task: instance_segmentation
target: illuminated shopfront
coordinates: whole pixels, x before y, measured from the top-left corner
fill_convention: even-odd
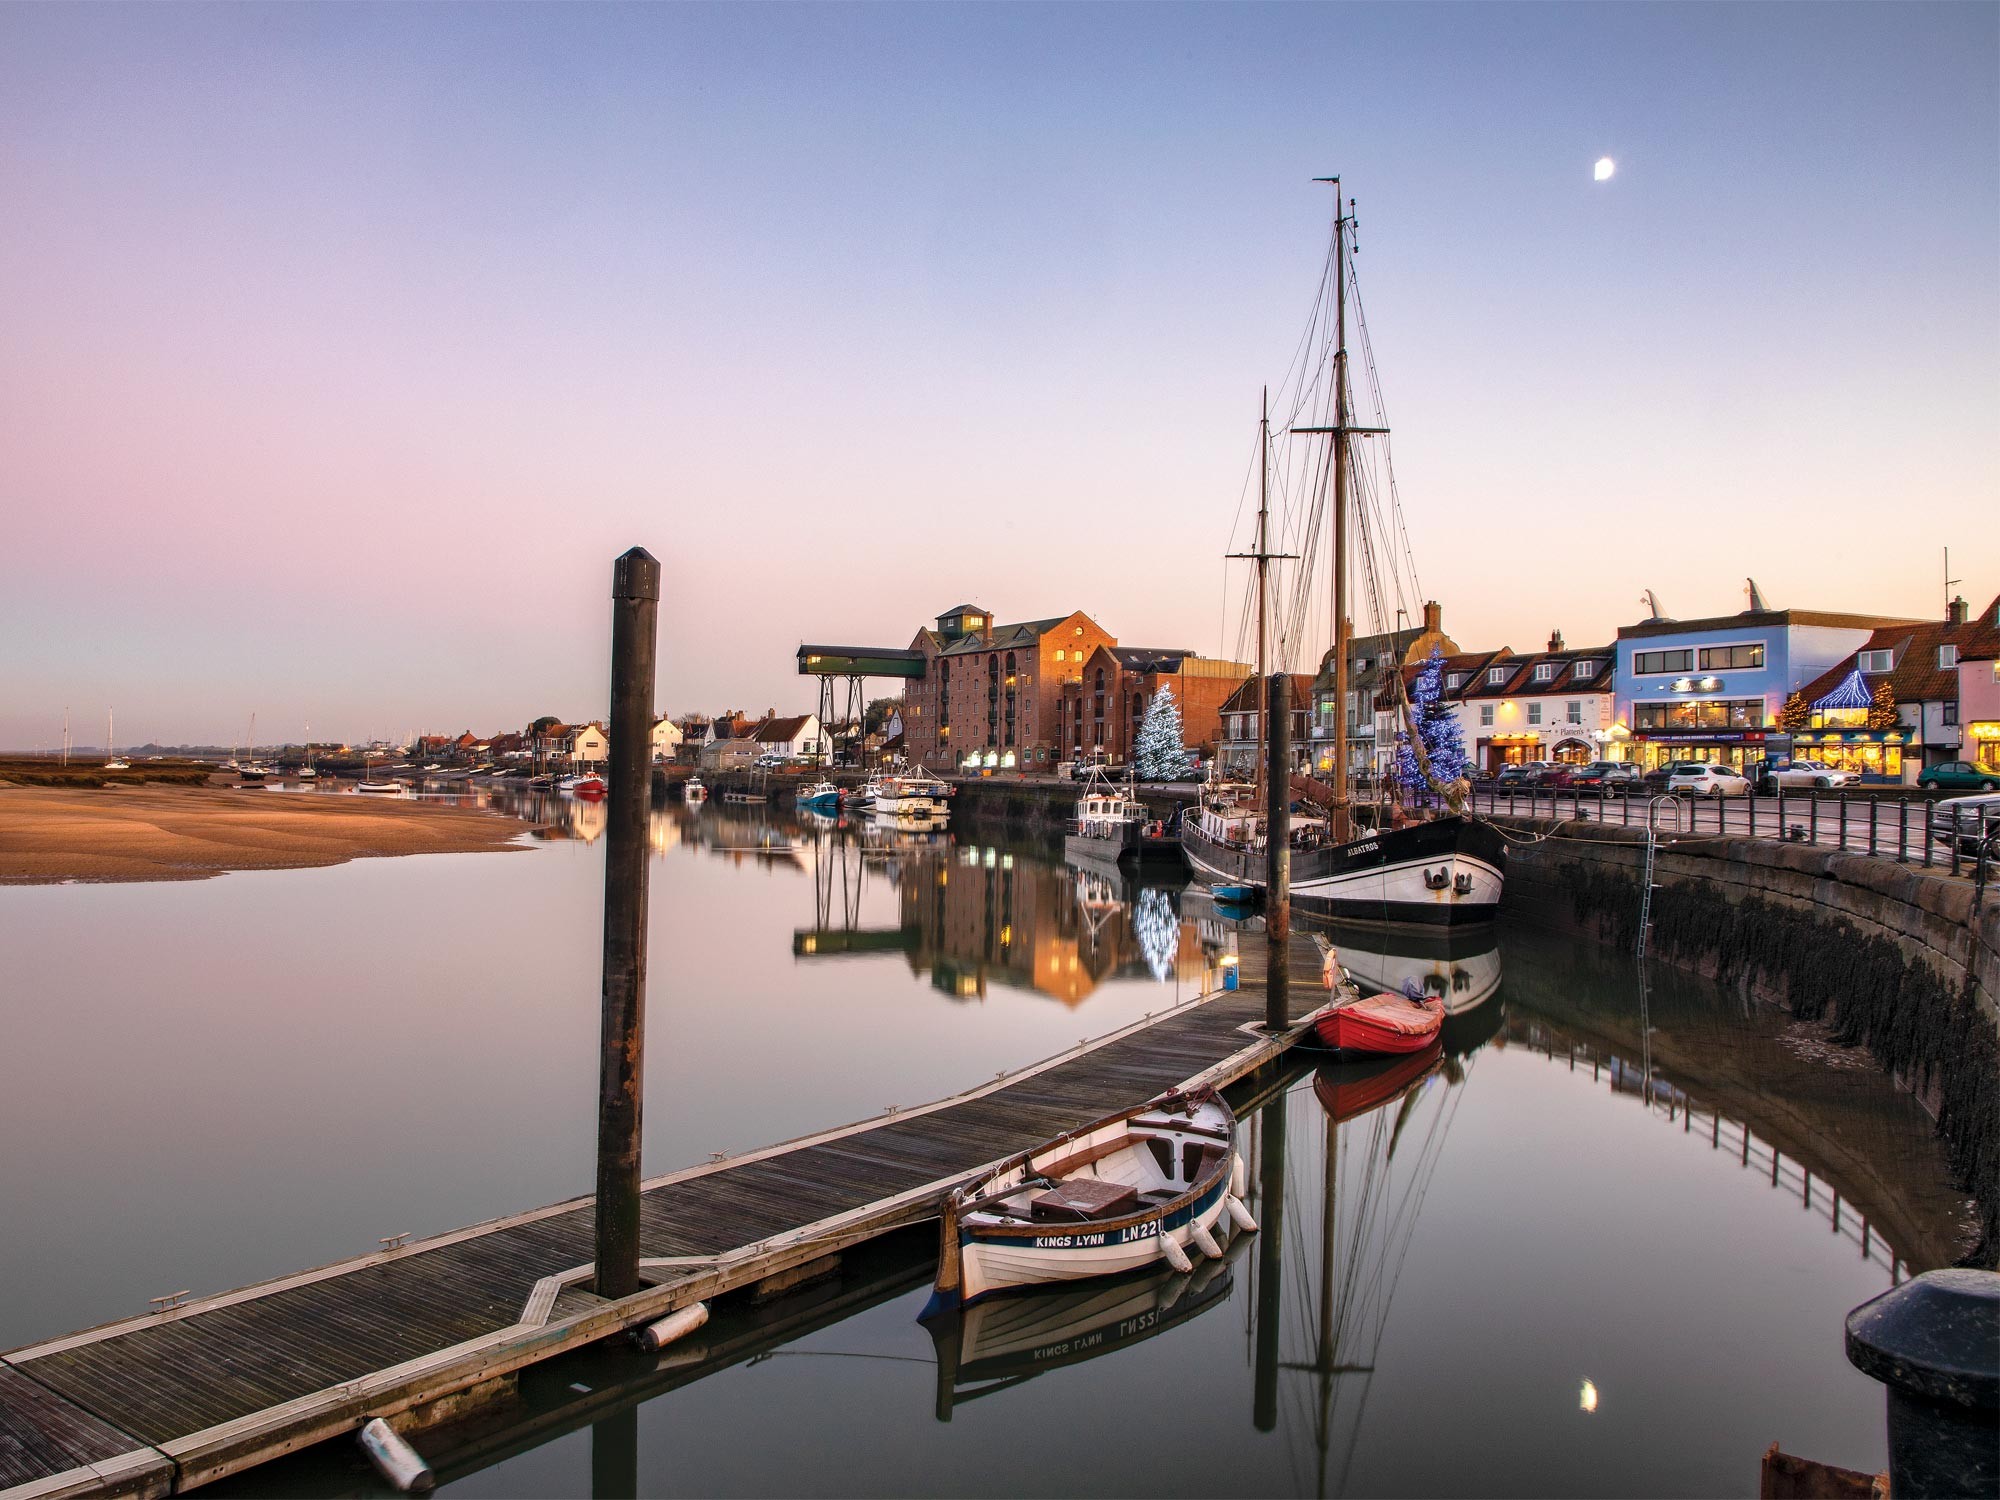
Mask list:
[[[1801,731],[1793,737],[1795,758],[1814,760],[1833,769],[1853,772],[1872,779],[1901,780],[1904,748],[1913,738],[1906,730],[1829,730],[1824,728]]]
[[[1976,721],[1966,727],[1966,742],[1967,758],[1984,771],[2000,772],[2000,721]]]

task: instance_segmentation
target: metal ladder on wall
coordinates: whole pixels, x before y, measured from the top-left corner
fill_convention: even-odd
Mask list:
[[[1647,815],[1646,847],[1642,884],[1642,898],[1635,955],[1642,963],[1646,956],[1650,926],[1658,841],[1656,815],[1663,802],[1673,809],[1676,834],[1682,831],[1683,803],[1679,797],[1662,795],[1649,799]]]

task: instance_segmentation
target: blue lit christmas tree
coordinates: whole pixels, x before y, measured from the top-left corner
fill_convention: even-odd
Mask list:
[[[1442,699],[1443,655],[1435,646],[1419,672],[1411,693],[1410,715],[1428,757],[1431,779],[1440,784],[1450,784],[1466,774],[1467,757],[1456,715]],[[1413,791],[1428,789],[1428,785],[1406,730],[1397,734],[1396,775],[1402,788]]]

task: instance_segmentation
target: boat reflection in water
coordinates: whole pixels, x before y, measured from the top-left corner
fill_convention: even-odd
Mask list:
[[[1229,1232],[1221,1259],[1201,1259],[1185,1274],[1163,1266],[1139,1274],[1104,1278],[1044,1291],[1014,1291],[983,1300],[925,1322],[937,1356],[937,1421],[949,1422],[955,1405],[1010,1388],[1041,1373],[1117,1353],[1168,1331],[1227,1301],[1233,1285],[1232,1267],[1248,1240],[1224,1220],[1217,1233]]]

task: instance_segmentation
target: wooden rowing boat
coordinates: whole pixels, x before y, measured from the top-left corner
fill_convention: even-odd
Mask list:
[[[1235,1115],[1216,1092],[1205,1090],[1169,1093],[1020,1153],[948,1196],[941,1208],[942,1244],[935,1293],[925,1316],[1009,1288],[1043,1285],[1145,1269],[1163,1261],[1178,1271],[1192,1268],[1190,1250],[1213,1259],[1223,1253],[1214,1229],[1225,1214],[1247,1233],[1256,1225],[1241,1200],[1247,1177],[1234,1141]]]
[[[1420,1052],[1437,1040],[1444,1016],[1443,999],[1430,994],[1417,999],[1387,992],[1337,1003],[1318,1014],[1314,1029],[1322,1044],[1343,1052],[1364,1055],[1394,1055]]]

